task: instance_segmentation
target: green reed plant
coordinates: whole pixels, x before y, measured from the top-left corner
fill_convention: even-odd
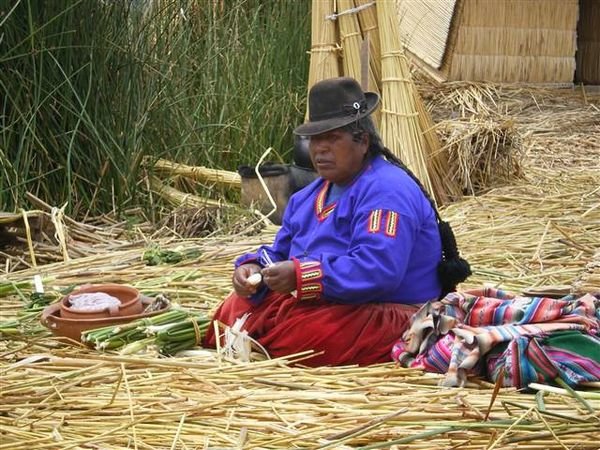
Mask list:
[[[0,211],[26,207],[22,196],[28,190],[54,206],[69,203],[68,212],[76,216],[122,210],[148,204],[141,163],[144,157],[172,159],[184,163],[231,170],[255,161],[269,145],[286,157],[292,145],[291,129],[303,120],[310,38],[310,2],[303,0],[163,0],[159,1],[57,0],[45,3],[36,0],[0,0]]]

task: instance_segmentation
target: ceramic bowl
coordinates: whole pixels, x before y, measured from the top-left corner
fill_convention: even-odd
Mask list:
[[[41,323],[51,330],[51,332],[57,336],[63,336],[77,341],[81,341],[81,332],[86,330],[125,323],[152,316],[165,312],[170,309],[170,306],[166,306],[159,310],[146,313],[140,313],[131,315],[111,317],[82,319],[80,318],[67,318],[62,316],[61,302],[57,302],[45,308],[42,313],[41,319]],[[147,297],[143,297],[140,302],[142,308],[145,308],[151,304],[154,299]]]
[[[99,285],[90,285],[79,288],[63,298],[60,303],[61,313],[61,318],[84,319],[96,319],[107,318],[113,316],[121,317],[122,316],[129,316],[141,313],[143,308],[140,298],[140,294],[138,290],[128,286],[116,284],[101,284]],[[71,296],[86,293],[94,293],[97,292],[102,292],[118,299],[121,303],[116,313],[111,314],[111,312],[108,308],[100,311],[82,311],[71,308],[70,301]]]

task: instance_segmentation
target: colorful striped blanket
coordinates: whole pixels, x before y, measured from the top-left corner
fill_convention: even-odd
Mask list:
[[[447,386],[463,386],[468,375],[484,376],[494,382],[501,376],[503,386],[527,387],[532,382],[553,382],[558,376],[572,387],[584,381],[600,381],[600,296],[587,294],[577,298],[570,296],[559,299],[518,296],[512,293],[490,288],[485,288],[461,293],[450,293],[441,301],[426,303],[412,318],[410,327],[393,347],[392,358],[401,365],[446,374],[443,384]]]

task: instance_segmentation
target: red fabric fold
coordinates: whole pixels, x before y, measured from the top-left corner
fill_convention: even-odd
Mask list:
[[[409,325],[411,316],[418,310],[418,305],[407,305],[395,303],[369,303],[357,305],[330,303],[324,300],[318,300],[303,302],[288,294],[270,293],[260,305],[253,305],[247,298],[241,297],[234,292],[218,308],[213,319],[230,326],[240,317],[246,313],[251,313],[243,328],[267,350],[271,357],[280,357],[310,350],[324,353],[303,361],[302,364],[313,367],[327,365],[367,365],[391,361],[391,350],[394,343],[403,333]],[[213,327],[209,326],[204,342],[205,347],[215,348],[215,339]]]

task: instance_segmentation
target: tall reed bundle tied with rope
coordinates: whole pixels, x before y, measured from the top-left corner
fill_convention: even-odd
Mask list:
[[[334,0],[312,0],[311,28],[311,46],[308,88],[312,87],[315,83],[323,79],[337,77],[341,75],[340,66],[338,55],[337,35],[335,21],[328,18],[334,14],[335,10]]]
[[[369,40],[369,56],[370,68],[378,90],[380,89],[381,77],[381,47],[379,33],[379,28],[377,18],[377,3],[373,0],[354,0],[354,3],[357,8],[361,8],[358,14],[359,22],[363,38]],[[375,89],[370,80],[370,89]]]
[[[381,49],[376,9],[377,7],[375,0],[354,0],[354,5],[358,9],[357,15],[362,35],[364,40],[368,41],[369,49],[369,67],[368,90],[378,93],[381,93]],[[371,115],[377,127],[380,127],[381,121],[381,111],[378,109]]]
[[[342,62],[343,72],[345,76],[349,76],[357,80],[361,80],[361,53],[362,36],[357,16],[353,13],[342,14],[337,18],[339,30],[340,40],[342,51]],[[353,0],[338,0],[338,7],[341,12],[350,11],[354,6]]]
[[[402,50],[399,32],[396,8],[394,2],[381,1],[377,3],[377,13],[381,42],[382,80],[382,107],[381,136],[386,146],[397,156],[404,161],[420,180],[430,194],[435,196],[434,191],[427,168],[427,156],[426,145],[419,122],[419,115],[415,97],[415,87],[412,82],[407,60]]]
[[[450,169],[451,165],[449,152],[441,144],[436,131],[434,122],[421,97],[417,88],[413,85],[414,99],[416,104],[418,115],[419,125],[423,133],[423,137],[427,154],[426,165],[427,163],[427,170],[430,175],[433,191],[436,201],[440,204],[446,204],[452,201],[458,200],[462,195],[461,190]]]

